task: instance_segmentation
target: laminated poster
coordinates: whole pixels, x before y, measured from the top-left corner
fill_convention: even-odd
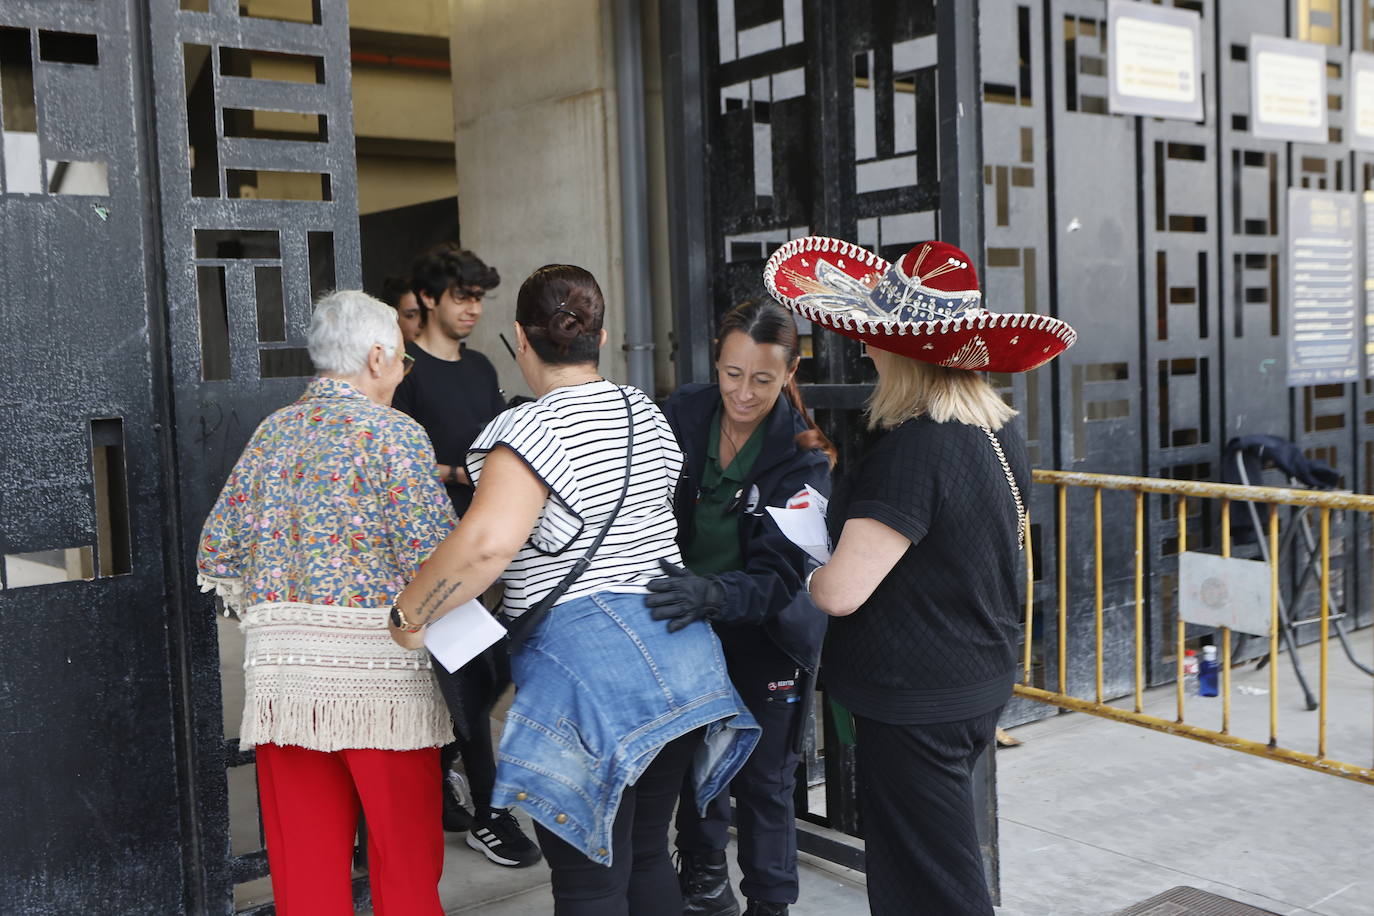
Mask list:
[[[1202,121],[1204,117],[1203,95],[1201,89],[1201,15],[1196,11],[1148,5],[1126,0],[1112,0],[1108,14],[1109,59],[1112,63],[1109,74],[1109,111],[1113,113]]]
[[[1358,343],[1361,318],[1358,277],[1356,199],[1353,193],[1314,191],[1294,188],[1288,190],[1288,317],[1286,333],[1288,355],[1287,384],[1293,386],[1354,381],[1359,375]]]

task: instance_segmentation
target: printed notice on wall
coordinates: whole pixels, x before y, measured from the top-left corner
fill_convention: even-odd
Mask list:
[[[1356,201],[1354,194],[1296,189],[1288,189],[1288,357],[1287,384],[1293,386],[1350,381],[1358,378],[1358,322]]]
[[[1353,51],[1350,58],[1351,116],[1350,136],[1352,145],[1357,150],[1374,151],[1374,54]]]
[[[1251,37],[1249,54],[1251,78],[1251,131],[1255,137],[1302,142],[1326,143],[1328,139],[1326,87],[1326,52],[1324,46],[1300,41],[1257,35]]]
[[[1109,59],[1112,63],[1109,75],[1109,110],[1113,113],[1202,121],[1204,117],[1201,85],[1201,15],[1195,11],[1146,5],[1128,0],[1112,0],[1108,13]]]

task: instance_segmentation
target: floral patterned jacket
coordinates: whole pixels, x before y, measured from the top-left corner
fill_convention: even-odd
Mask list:
[[[298,401],[271,414],[257,429],[229,477],[203,529],[196,563],[202,580],[214,584],[236,610],[274,601],[357,607],[387,607],[436,546],[455,526],[451,503],[434,473],[433,448],[423,428],[408,416],[370,401],[362,392],[342,380],[314,378]]]

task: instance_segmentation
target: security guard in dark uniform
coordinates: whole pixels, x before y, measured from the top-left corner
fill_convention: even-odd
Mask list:
[[[703,617],[710,619],[722,643],[732,682],[762,727],[762,739],[729,790],[712,801],[705,817],[699,817],[690,785],[685,786],[677,821],[680,876],[687,916],[738,916],[741,909],[730,887],[725,855],[730,821],[730,793],[736,800],[741,888],[752,916],[784,915],[798,896],[794,794],[800,742],[827,620],[802,589],[811,562],[781,533],[764,508],[795,506],[829,495],[833,447],[807,417],[793,378],[798,361],[796,327],[790,315],[775,303],[754,301],[739,306],[723,317],[716,349],[719,385],[686,385],[668,400],[664,412],[687,456],[675,506],[685,570],[665,565],[665,577],[649,583],[651,612],[674,628]]]

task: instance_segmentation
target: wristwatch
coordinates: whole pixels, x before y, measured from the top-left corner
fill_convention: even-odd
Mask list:
[[[410,633],[418,632],[423,627],[419,626],[412,626],[406,618],[400,608],[398,604],[393,604],[390,611],[389,618],[391,625]]]

